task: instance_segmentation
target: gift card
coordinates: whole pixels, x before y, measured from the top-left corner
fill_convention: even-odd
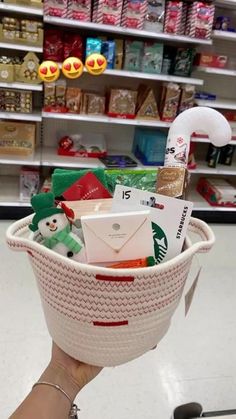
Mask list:
[[[144,191],[135,188],[125,187],[127,186],[117,185],[115,191],[112,203],[112,211],[132,211],[143,210],[147,207],[150,211],[150,217],[152,224],[153,238],[153,242],[156,260],[158,263],[169,260],[181,253],[190,219],[193,206],[192,202],[182,200]]]

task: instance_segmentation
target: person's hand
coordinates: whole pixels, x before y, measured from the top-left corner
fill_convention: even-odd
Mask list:
[[[71,398],[73,400],[79,391],[88,383],[92,380],[98,375],[102,368],[100,367],[89,365],[76,360],[71,357],[64,352],[54,343],[53,343],[51,360],[48,367],[45,372],[42,376],[40,380],[48,381],[53,383],[58,384],[66,391]]]

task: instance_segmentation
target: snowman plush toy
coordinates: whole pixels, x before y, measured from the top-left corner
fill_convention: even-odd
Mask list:
[[[73,211],[63,203],[61,203],[61,207],[56,207],[54,203],[54,195],[50,192],[46,193],[42,193],[35,195],[31,198],[31,204],[34,210],[35,214],[29,227],[32,232],[39,231],[43,239],[42,244],[60,254],[73,260],[81,262],[86,262],[86,254],[84,245],[78,236],[71,231],[71,226],[74,215]]]

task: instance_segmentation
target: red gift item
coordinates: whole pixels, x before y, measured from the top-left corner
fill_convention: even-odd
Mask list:
[[[65,33],[64,38],[64,59],[68,58],[69,57],[76,57],[82,60],[83,58],[83,41],[81,36],[76,34],[70,33]]]
[[[76,182],[63,193],[63,197],[68,201],[83,200],[97,199],[106,198],[111,198],[112,196],[108,191],[93,173],[89,172],[76,181]]]
[[[62,62],[63,60],[63,45],[62,34],[59,30],[49,29],[44,31],[44,59],[46,60],[50,60],[58,62]]]
[[[69,136],[65,136],[60,139],[59,144],[60,148],[62,148],[64,150],[70,150],[73,145],[73,141]]]

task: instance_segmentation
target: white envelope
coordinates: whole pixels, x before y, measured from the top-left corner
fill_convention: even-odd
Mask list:
[[[113,262],[138,259],[150,256],[154,256],[154,252],[152,231],[151,222],[149,216],[150,211],[141,211],[94,215],[82,216],[81,221],[83,231],[88,263]]]

